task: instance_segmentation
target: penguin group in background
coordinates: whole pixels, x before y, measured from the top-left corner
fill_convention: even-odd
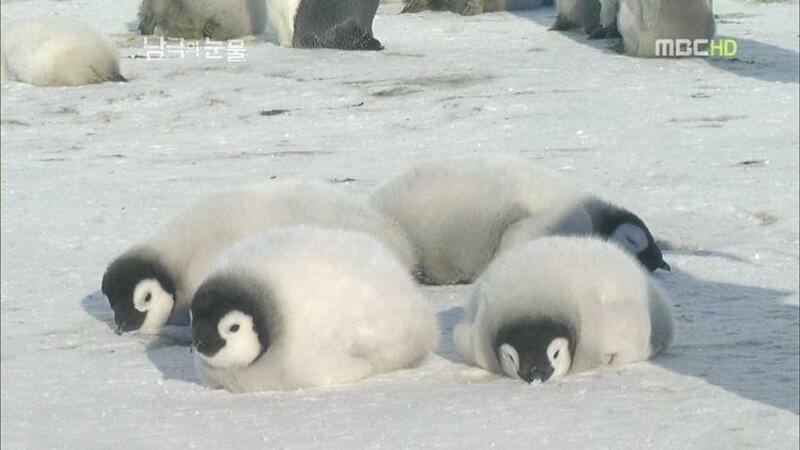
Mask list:
[[[209,38],[217,40],[225,40],[264,33],[267,20],[266,0],[142,0],[138,14],[140,32],[145,35],[159,34],[170,37],[193,39]]]
[[[373,36],[373,23],[379,4],[379,0],[267,0],[269,17],[272,28],[277,34],[281,45],[289,47],[306,48],[326,48],[348,50],[381,50],[384,46]]]
[[[375,189],[370,200],[373,206],[402,227],[416,248],[420,281],[436,285],[474,282],[496,255],[527,241],[549,235],[595,235],[617,243],[634,255],[649,270],[662,269],[669,270],[660,250],[648,228],[638,216],[622,208],[615,206],[574,187],[557,175],[516,158],[494,155],[442,160],[413,167]]]
[[[670,306],[663,293],[651,278],[633,258],[614,244],[591,238],[565,237],[549,237],[530,242],[515,248],[494,261],[477,282],[466,310],[464,321],[454,328],[454,339],[458,353],[471,364],[527,382],[555,380],[569,373],[575,373],[606,365],[617,365],[649,359],[670,345],[673,334],[673,322]]]
[[[303,224],[358,231],[374,237],[385,244],[410,272],[416,264],[413,247],[398,226],[371,209],[363,198],[348,195],[327,185],[301,182],[276,182],[263,185],[253,186],[214,195],[199,201],[161,229],[156,235],[122,254],[109,265],[102,279],[102,291],[107,297],[113,310],[118,332],[139,330],[148,333],[157,331],[166,324],[188,325],[190,302],[196,289],[208,274],[217,255],[237,241],[247,236],[273,228]]]
[[[382,243],[362,233],[309,227],[297,227],[275,230],[243,240],[221,255],[215,269],[198,289],[192,302],[192,337],[197,371],[209,385],[235,392],[294,389],[354,382],[375,374],[412,367],[420,363],[438,344],[439,332],[436,318],[405,269]]]
[[[522,10],[535,9],[547,5],[552,5],[553,0],[403,0],[404,4],[403,13],[417,13],[425,10],[442,11],[448,11],[463,15],[473,15],[492,12]]]
[[[17,81],[38,86],[74,86],[112,81],[121,82],[127,81],[120,73],[118,52],[113,42],[94,31],[85,23],[72,19],[60,18],[27,20],[16,22],[3,31],[1,56],[3,81]]]

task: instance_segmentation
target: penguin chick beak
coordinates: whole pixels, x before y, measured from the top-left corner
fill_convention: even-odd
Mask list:
[[[666,261],[661,260],[656,267],[671,273],[671,268],[668,263],[664,262]]]

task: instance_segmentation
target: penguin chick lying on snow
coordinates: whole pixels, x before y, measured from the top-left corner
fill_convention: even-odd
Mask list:
[[[673,337],[673,321],[668,301],[649,275],[627,254],[613,244],[589,238],[550,237],[527,243],[498,258],[477,281],[463,322],[454,329],[454,339],[458,352],[471,364],[529,382],[561,378],[568,373],[574,373],[609,364],[615,365],[646,360],[668,347]]]
[[[373,35],[373,22],[380,0],[268,0],[268,15],[273,29],[277,34],[281,45],[289,47],[308,48],[328,48],[348,50],[382,50],[383,46]]]
[[[402,226],[416,246],[422,281],[434,284],[453,284],[473,281],[496,255],[521,243],[547,235],[592,234],[617,242],[637,256],[642,264],[650,270],[661,268],[669,270],[669,266],[663,261],[661,252],[645,224],[633,213],[605,202],[574,187],[557,175],[516,158],[495,155],[448,159],[416,166],[377,188],[371,198],[372,205]]]
[[[404,0],[404,6],[403,13],[415,13],[425,10],[444,11],[448,11],[464,15],[473,15],[492,12],[534,9],[546,5],[552,5],[552,0]]]
[[[350,196],[327,185],[299,182],[276,182],[260,186],[252,186],[211,196],[198,202],[163,228],[159,233],[115,259],[106,270],[102,283],[102,291],[108,298],[114,313],[119,332],[138,330],[154,333],[166,324],[188,325],[190,301],[198,285],[204,280],[212,266],[215,256],[241,238],[276,227],[307,224],[360,231],[370,235],[385,243],[410,270],[414,265],[413,248],[398,227],[371,209],[361,197]]]
[[[266,0],[143,0],[139,9],[139,31],[146,36],[157,33],[172,37],[195,39],[207,37],[213,39],[224,40],[263,33],[265,29],[267,20]]]
[[[114,81],[122,82],[127,81],[119,72],[119,55],[115,46],[110,40],[94,31],[87,25],[75,19],[53,18],[20,21],[9,25],[2,34],[2,50],[1,55],[4,75],[3,79],[12,80],[39,86],[73,86]]]
[[[306,227],[296,227],[271,231],[240,242],[223,254],[218,267],[199,288],[192,303],[192,334],[197,370],[210,385],[234,392],[292,389],[352,382],[376,374],[414,366],[424,359],[437,345],[439,332],[436,319],[404,268],[381,243],[361,233]]]

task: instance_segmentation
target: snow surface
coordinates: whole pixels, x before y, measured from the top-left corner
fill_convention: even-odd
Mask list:
[[[293,50],[262,41],[248,40],[246,61],[238,64],[193,57],[146,61],[140,38],[133,34],[136,0],[4,1],[1,22],[52,14],[80,16],[117,41],[123,51],[122,72],[132,82],[57,89],[11,84],[2,89],[2,438],[4,448],[541,448],[799,448],[798,218],[798,5],[716,0],[720,34],[740,41],[738,60],[645,60],[625,57],[579,35],[547,32],[555,10],[462,17],[445,12],[398,16],[399,5],[382,6],[374,29],[387,50],[377,53]],[[531,387],[460,364],[450,339],[469,291],[469,286],[424,288],[444,330],[440,351],[422,367],[336,388],[240,395],[211,390],[197,383],[183,330],[172,330],[155,340],[112,334],[111,313],[98,289],[105,265],[123,249],[152,232],[196,196],[227,186],[274,178],[316,179],[344,183],[354,192],[364,192],[411,163],[445,156],[483,152],[511,152],[558,171],[591,191],[639,212],[662,243],[674,272],[656,274],[673,297],[678,321],[676,345],[651,362],[569,377],[560,382]]]

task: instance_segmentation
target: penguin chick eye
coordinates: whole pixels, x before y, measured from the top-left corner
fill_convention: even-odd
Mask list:
[[[147,293],[146,297],[144,298],[144,302],[147,303],[149,303],[151,301],[152,295],[151,293]]]
[[[636,247],[637,244],[636,243],[631,237],[627,237],[627,235],[625,238],[629,243],[635,247]]]
[[[558,350],[553,354],[553,358],[555,359],[558,358],[559,354],[560,354],[560,350]]]
[[[238,331],[240,327],[238,324],[234,324],[229,328],[229,332],[234,333]]]

